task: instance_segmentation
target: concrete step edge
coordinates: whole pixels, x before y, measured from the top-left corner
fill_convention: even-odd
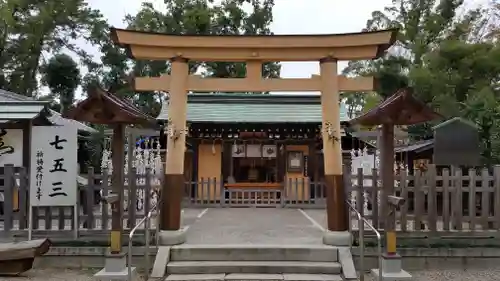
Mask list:
[[[316,245],[311,245],[299,244],[297,245],[293,244],[289,245],[277,244],[276,245],[272,244],[233,244],[235,245],[227,244],[222,245],[212,244],[182,244],[176,245],[171,247],[172,250],[183,249],[309,249],[313,250],[318,249],[338,249],[339,247],[327,245],[320,244]]]
[[[335,274],[263,274],[241,273],[224,274],[220,273],[221,274],[172,274],[167,276],[164,280],[167,281],[226,281],[224,280],[233,281],[242,281],[246,280],[265,281],[342,281],[342,276]]]
[[[203,266],[260,266],[291,266],[298,267],[327,266],[336,266],[341,267],[341,263],[334,261],[230,261],[224,260],[226,261],[172,261],[167,264],[167,267],[173,267],[198,266],[196,267]]]
[[[179,248],[170,250],[170,261],[223,261],[225,260],[236,261],[314,261],[320,262],[339,261],[339,250],[326,249],[294,248],[225,248],[221,249],[209,248]]]
[[[166,267],[167,274],[210,274],[223,273],[227,274],[236,273],[249,273],[284,274],[282,273],[313,274],[317,273],[332,274],[339,274],[343,271],[339,262],[317,262],[277,261],[203,261],[199,262],[187,261],[180,261],[178,262],[170,262]]]
[[[166,277],[165,281],[220,281],[224,280],[226,274],[222,273],[218,273],[220,274],[171,274]]]

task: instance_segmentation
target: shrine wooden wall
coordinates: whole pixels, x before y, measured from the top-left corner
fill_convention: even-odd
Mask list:
[[[282,170],[279,180],[283,185],[287,198],[294,198],[298,200],[307,200],[311,196],[310,187],[310,182],[313,174],[317,173],[316,169],[319,168],[318,163],[314,164],[314,158],[310,156],[311,144],[289,144],[282,147],[286,148],[282,152],[278,152],[278,170]],[[200,143],[192,148],[196,154],[189,156],[193,159],[193,181],[196,181],[198,187],[195,192],[198,199],[204,198],[213,200],[220,198],[224,179],[222,178],[223,170],[223,147],[221,143]],[[287,168],[288,160],[288,152],[302,152],[304,157],[302,171],[289,171]],[[316,158],[316,163],[320,160]],[[308,172],[305,172],[306,168]]]
[[[197,197],[203,196],[207,197],[211,199],[220,198],[221,190],[221,186],[220,182],[224,180],[221,178],[222,170],[221,172],[222,164],[222,147],[220,143],[216,143],[214,144],[199,144],[197,151],[198,152],[197,157],[197,173],[198,173],[197,177],[200,184],[206,185],[210,184],[210,186],[203,188],[204,194],[200,193],[202,189],[197,189]],[[218,184],[214,184],[214,180]]]
[[[286,193],[289,198],[293,198],[302,200],[306,200],[310,197],[309,179],[304,173],[304,169],[300,172],[292,172],[287,170],[288,157],[288,152],[293,151],[299,151],[303,153],[303,156],[309,156],[309,146],[304,144],[305,145],[286,145],[286,152],[285,156],[286,158],[284,170],[286,171],[285,176],[285,181]],[[303,165],[306,165],[304,161]]]

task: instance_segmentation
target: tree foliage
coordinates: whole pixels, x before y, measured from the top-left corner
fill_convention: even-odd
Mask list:
[[[486,163],[500,163],[499,91],[500,55],[498,39],[500,32],[500,3],[492,2],[487,5],[473,8],[464,4],[464,0],[393,0],[391,5],[380,11],[374,11],[366,23],[365,31],[396,28],[400,31],[395,44],[384,57],[371,61],[352,61],[342,72],[349,76],[374,76],[379,82],[375,92],[343,94],[351,116],[364,112],[402,87],[411,86],[419,98],[447,117],[460,116],[471,120],[478,125]],[[135,61],[128,59],[123,50],[112,43],[109,34],[110,27],[99,11],[88,6],[84,0],[0,0],[0,88],[31,97],[51,99],[57,103],[56,109],[63,110],[70,107],[79,88],[84,93],[88,85],[97,84],[110,91],[129,98],[146,113],[157,116],[165,93],[135,93],[128,84],[132,76],[157,76],[170,72],[170,63],[162,61]],[[222,35],[256,35],[271,34],[273,0],[164,0],[161,10],[146,1],[137,13],[127,16],[124,20],[129,29],[175,34]],[[190,72],[213,77],[245,77],[245,64],[230,62],[203,62],[191,61]],[[432,134],[431,128],[433,123],[409,127],[409,131],[414,138],[429,138]],[[280,67],[275,61],[263,65],[263,77],[279,77]],[[85,52],[76,42],[83,42],[95,46],[101,53],[97,59]],[[46,94],[41,86],[46,86],[51,93]]]
[[[62,113],[67,112],[72,106],[75,100],[75,94],[80,82],[80,70],[76,62],[69,56],[65,54],[57,54],[49,60],[48,64],[42,67],[43,81],[49,88],[51,92],[50,97],[59,99],[59,106],[58,110]]]
[[[47,0],[41,1],[19,0],[0,0],[0,88],[30,97],[53,101],[52,108],[58,111],[64,111],[71,107],[75,100],[75,93],[81,92],[84,96],[89,86],[96,84],[112,92],[130,99],[143,111],[153,116],[159,113],[165,94],[155,92],[137,94],[128,83],[133,76],[157,76],[170,72],[170,63],[163,61],[135,61],[128,59],[123,49],[116,46],[110,39],[110,26],[98,10],[90,8],[84,0]],[[161,10],[156,9],[150,2],[144,2],[137,13],[125,17],[126,28],[130,29],[175,34],[220,35],[257,35],[272,34],[269,27],[272,20],[273,0],[224,0],[219,3],[209,0],[165,0]],[[245,67],[242,63],[222,62],[194,62],[190,63],[190,72],[215,77],[245,77]],[[271,61],[263,66],[263,77],[279,77],[280,65]],[[95,58],[80,47],[82,42],[97,47],[101,57]],[[98,136],[92,142],[91,155],[100,155],[102,136]],[[91,158],[97,168],[99,156]],[[101,126],[91,125],[103,131]]]
[[[489,162],[496,161],[500,154],[500,140],[499,136],[500,114],[500,104],[498,100],[500,96],[499,86],[500,64],[500,46],[489,42],[482,42],[472,44],[457,40],[450,40],[445,42],[438,48],[424,57],[425,67],[417,67],[411,70],[410,76],[420,97],[424,100],[428,101],[445,116],[461,116],[473,121],[477,124],[482,141],[484,158]]]
[[[226,0],[217,5],[213,1],[199,0],[164,0],[165,10],[157,10],[152,4],[147,2],[143,3],[137,14],[126,16],[125,21],[129,29],[172,34],[221,35],[258,35],[271,34],[269,26],[272,21],[272,8],[275,2],[271,0],[260,1],[252,0]],[[90,75],[86,77],[86,83],[98,83],[115,92],[132,98],[139,107],[154,116],[158,114],[164,97],[164,93],[136,93],[130,90],[127,78],[131,76],[157,76],[170,72],[170,65],[168,61],[130,61],[122,50],[111,43],[108,38],[102,38],[98,43],[103,54],[101,58],[102,64],[92,70]],[[245,72],[244,64],[228,62],[202,62],[190,61],[190,73],[196,73],[212,77],[245,77]],[[280,66],[276,63],[266,63],[263,67],[263,77],[279,77]],[[247,12],[244,6],[251,6],[250,12]]]
[[[72,53],[85,60],[90,60],[90,55],[76,45],[76,38],[87,40],[98,30],[102,31],[105,21],[99,11],[89,8],[84,0],[50,0],[40,1],[18,0],[2,0],[0,6],[0,87],[23,95],[36,97],[39,93],[39,77],[41,65],[54,53],[65,51]]]
[[[366,30],[376,30],[390,28],[399,28],[400,32],[395,45],[384,57],[373,61],[363,61],[351,62],[343,73],[352,76],[373,76],[379,80],[376,92],[383,98],[390,96],[400,87],[411,86],[416,96],[447,118],[458,116],[469,119],[478,125],[483,148],[483,155],[486,163],[497,163],[500,159],[500,132],[498,120],[500,116],[499,89],[500,67],[498,38],[500,9],[500,4],[492,2],[486,6],[467,8],[462,0],[394,0],[392,5],[381,11],[373,11],[372,18],[367,21]],[[427,123],[408,127],[408,131],[414,139],[423,139],[432,137],[432,126],[436,123]],[[357,108],[361,114],[364,105],[372,107],[370,99],[365,99],[366,93],[355,93],[356,98],[345,97],[350,107]]]
[[[112,92],[129,97],[146,112],[156,115],[159,111],[164,93],[148,93],[138,94],[131,90],[128,82],[130,76],[157,76],[170,71],[170,63],[161,61],[142,61],[136,62],[128,59],[123,50],[113,44],[109,36],[110,27],[99,11],[89,7],[84,0],[49,0],[39,1],[17,0],[1,0],[0,8],[0,88],[28,96],[36,97],[44,94],[41,87],[40,75],[45,75],[43,68],[54,54],[65,53],[78,59],[79,67],[85,75],[81,78],[83,93],[90,84],[98,84]],[[165,0],[162,10],[155,9],[151,3],[145,1],[136,14],[126,16],[125,20],[127,28],[131,29],[174,34],[223,35],[232,34],[258,35],[271,33],[269,26],[272,21],[273,0],[225,0],[218,4],[208,0]],[[227,62],[191,62],[190,71],[213,77],[245,77],[244,64]],[[102,55],[97,60],[78,46],[77,40],[82,40],[97,47]],[[279,77],[280,66],[276,63],[265,63],[263,70],[264,77]]]

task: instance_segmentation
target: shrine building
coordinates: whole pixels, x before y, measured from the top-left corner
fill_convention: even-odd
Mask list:
[[[187,122],[189,130],[187,138],[184,174],[186,182],[211,184],[215,196],[219,196],[222,188],[252,189],[283,188],[287,182],[298,181],[307,186],[311,182],[321,182],[324,174],[321,132],[322,109],[319,95],[293,95],[220,93],[222,94],[188,94]],[[365,143],[353,137],[342,129],[341,136],[344,163],[350,163],[351,149],[362,149]],[[343,129],[349,120],[345,105],[341,102],[340,111],[340,120]],[[164,106],[157,119],[164,121],[168,120],[167,106]]]

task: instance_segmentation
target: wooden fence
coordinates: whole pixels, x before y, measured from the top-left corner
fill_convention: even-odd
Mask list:
[[[77,209],[79,213],[75,221],[74,207],[33,207],[32,229],[35,237],[72,237],[76,226],[79,230],[79,236],[84,237],[89,236],[107,239],[108,230],[111,229],[111,206],[102,200],[111,190],[111,180],[106,169],[101,175],[94,173],[91,167],[86,178],[81,178],[78,182],[78,196]],[[16,168],[9,166],[5,166],[4,173],[0,178],[3,183],[0,187],[0,191],[3,195],[3,207],[0,213],[0,236],[12,238],[27,236],[29,224],[28,218],[29,208],[29,176],[24,168]],[[159,190],[159,185],[155,185],[152,179],[154,175],[148,170],[145,174],[137,174],[134,168],[127,176],[125,184],[125,200],[123,218],[123,225],[126,230],[125,234],[139,222],[148,212],[150,208],[158,198]]]
[[[405,198],[405,203],[396,212],[397,230],[404,232],[424,232],[428,233],[455,232],[496,231],[500,229],[500,166],[495,166],[490,169],[470,169],[465,172],[461,169],[456,169],[452,174],[448,168],[438,169],[433,165],[429,165],[426,172],[415,171],[414,175],[410,175],[404,171],[396,176],[396,195]],[[379,208],[382,203],[380,199],[381,195],[381,186],[376,170],[372,170],[372,175],[363,175],[361,168],[352,179],[356,178],[351,190],[351,199],[357,210],[375,226],[382,229],[382,217]],[[357,228],[357,222],[353,222],[353,228]],[[370,184],[366,185],[368,179]]]
[[[106,235],[111,226],[111,205],[101,200],[111,191],[111,180],[106,169],[102,174],[96,174],[90,169],[86,178],[80,178],[77,207],[79,213],[75,222],[74,207],[33,207],[33,216],[32,229],[35,237],[72,237],[75,227],[78,227],[80,237],[97,236],[107,240]],[[186,182],[183,207],[282,207],[323,208],[325,204],[324,184],[311,182],[306,179],[287,179],[284,188],[248,189],[224,189],[223,183],[213,179],[202,179],[198,182]],[[16,168],[6,165],[3,175],[0,175],[0,182],[3,180],[0,190],[4,197],[2,209],[4,213],[0,213],[0,236],[4,236],[26,238],[28,231],[29,223],[28,219],[29,209],[29,176],[25,168]],[[126,230],[125,234],[139,222],[159,198],[159,194],[162,178],[158,178],[148,170],[146,174],[138,174],[134,168],[128,175],[125,182],[123,224]]]
[[[313,182],[306,178],[285,178],[282,185],[269,185],[265,187],[225,187],[224,183],[215,178],[203,178],[196,182],[186,182],[184,200],[184,206],[189,207],[270,207],[309,208],[325,208],[326,196],[324,183],[320,182]]]
[[[437,169],[431,164],[425,174],[415,170],[415,175],[410,175],[404,171],[396,176],[396,193],[405,198],[405,203],[397,212],[397,229],[402,232],[411,232],[440,233],[449,231],[460,232],[495,231],[500,229],[500,166],[479,170],[471,169],[465,172],[459,169],[452,173],[447,169]],[[286,179],[283,188],[251,189],[238,189],[224,188],[224,184],[214,179],[204,179],[198,182],[187,182],[185,186],[184,207],[276,207],[325,208],[325,184],[304,179]],[[91,168],[85,182],[79,183],[78,211],[77,222],[74,218],[74,209],[69,207],[45,207],[33,208],[33,233],[35,237],[72,237],[75,228],[78,228],[80,237],[101,237],[105,242],[111,223],[110,205],[99,199],[110,192],[110,178],[105,170],[102,175],[94,174]],[[28,225],[29,187],[28,176],[24,168],[15,169],[11,166],[6,166],[0,178],[0,190],[3,194],[3,213],[0,213],[0,236],[26,238]],[[138,174],[133,170],[127,176],[125,195],[126,200],[123,221],[126,233],[141,219],[158,198],[160,187],[159,180],[149,172],[149,176]],[[346,174],[347,196],[361,213],[375,225],[382,228],[380,210],[381,186],[376,169],[369,175],[363,175],[361,168],[355,175]],[[357,225],[353,215],[352,228],[356,229]]]

